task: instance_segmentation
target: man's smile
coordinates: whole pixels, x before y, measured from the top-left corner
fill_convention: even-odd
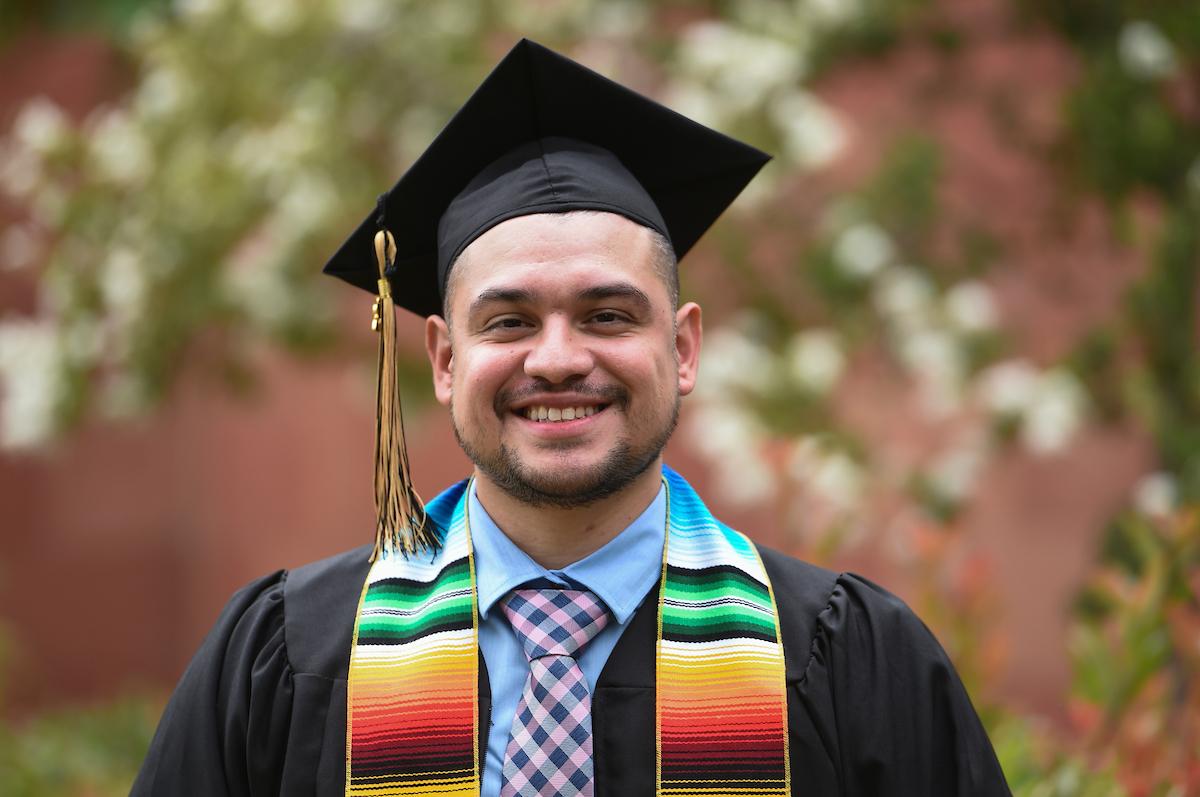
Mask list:
[[[604,409],[609,405],[603,404],[592,404],[562,407],[541,404],[528,406],[518,412],[529,420],[538,422],[559,423],[589,417]]]

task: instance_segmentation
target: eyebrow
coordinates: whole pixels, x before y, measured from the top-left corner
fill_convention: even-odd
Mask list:
[[[624,299],[632,301],[639,306],[639,309],[648,310],[652,307],[651,301],[645,292],[630,283],[619,282],[591,287],[579,293],[578,298],[584,301],[595,301],[609,299]]]
[[[506,288],[490,288],[482,291],[472,302],[468,310],[468,317],[473,317],[479,310],[487,305],[497,303],[528,303],[534,301],[534,294],[530,291],[522,289]]]
[[[596,301],[610,299],[625,299],[633,302],[643,310],[649,310],[652,306],[651,300],[645,292],[630,283],[617,282],[590,287],[578,293],[576,299],[583,301]],[[498,303],[509,304],[532,303],[536,298],[535,294],[529,290],[516,288],[489,288],[482,291],[472,302],[468,311],[468,317],[473,316],[485,306]]]

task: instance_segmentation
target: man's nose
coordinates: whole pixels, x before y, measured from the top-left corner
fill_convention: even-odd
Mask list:
[[[593,370],[594,362],[583,336],[565,319],[549,319],[532,341],[532,346],[525,359],[524,370],[528,376],[540,378],[552,383],[562,383],[574,377],[585,376]]]

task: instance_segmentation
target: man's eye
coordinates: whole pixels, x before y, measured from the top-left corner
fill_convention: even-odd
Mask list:
[[[613,311],[602,311],[594,314],[591,318],[592,321],[604,324],[620,322],[626,319],[620,314]]]
[[[493,330],[505,330],[518,329],[524,326],[525,322],[521,319],[516,317],[506,317],[495,320],[486,329]]]

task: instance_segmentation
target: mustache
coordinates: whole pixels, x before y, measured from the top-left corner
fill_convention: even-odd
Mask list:
[[[514,404],[539,395],[568,393],[596,400],[596,403],[613,404],[624,407],[628,400],[628,391],[619,385],[600,385],[587,382],[581,379],[557,384],[541,381],[532,382],[499,391],[494,399],[494,409],[498,415],[502,415]]]

